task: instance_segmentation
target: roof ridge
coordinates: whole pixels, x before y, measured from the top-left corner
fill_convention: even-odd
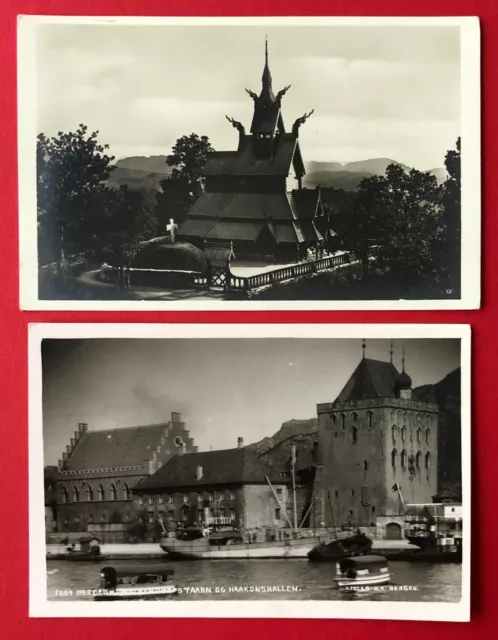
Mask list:
[[[122,427],[116,427],[104,429],[92,429],[90,428],[83,432],[87,434],[92,433],[102,433],[112,431],[121,431],[135,429],[141,429],[153,427],[166,426],[172,422],[170,420],[165,422],[146,424],[148,425],[141,425],[133,426],[133,425]]]

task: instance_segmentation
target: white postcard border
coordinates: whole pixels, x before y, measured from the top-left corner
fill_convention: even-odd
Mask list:
[[[55,324],[30,324],[29,329],[29,549],[30,553],[29,596],[29,617],[138,617],[231,618],[337,618],[451,621],[470,621],[470,503],[471,399],[471,334],[469,325],[357,324],[306,324],[296,325],[262,324]],[[194,608],[189,601],[137,602],[107,602],[55,601],[47,601],[45,527],[43,473],[42,376],[41,343],[43,339],[127,338],[156,339],[304,338],[323,339],[352,338],[387,338],[397,339],[404,338],[461,338],[461,368],[462,470],[463,529],[464,541],[462,571],[462,599],[457,603],[413,602],[379,602],[299,601],[299,607],[294,600],[276,601],[197,600]]]
[[[480,307],[481,295],[481,220],[480,85],[480,31],[478,18],[474,17],[201,17],[189,18],[37,16],[25,16],[18,17],[18,134],[19,180],[20,298],[20,308],[26,310],[129,310],[133,311],[168,310],[174,311],[225,310],[392,310],[476,309]],[[461,30],[461,120],[462,155],[461,278],[461,300],[428,300],[328,301],[299,300],[293,301],[199,301],[195,300],[175,301],[156,301],[38,300],[38,286],[36,180],[36,28],[42,23],[73,24],[175,25],[240,25],[337,26],[341,25],[398,26],[408,25],[431,26],[459,26]]]

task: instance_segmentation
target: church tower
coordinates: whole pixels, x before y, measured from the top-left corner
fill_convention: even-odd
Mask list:
[[[315,499],[317,507],[316,527],[323,522],[327,526],[345,524],[360,526],[384,524],[393,519],[402,523],[403,509],[400,493],[406,503],[430,503],[437,490],[438,405],[418,401],[413,398],[412,381],[405,369],[405,356],[403,352],[401,374],[392,363],[392,349],[390,362],[366,358],[366,345],[363,341],[363,358],[334,402],[317,405],[319,428],[319,462],[315,487]]]

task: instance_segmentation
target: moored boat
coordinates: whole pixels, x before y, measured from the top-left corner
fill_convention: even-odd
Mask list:
[[[174,570],[167,565],[161,563],[152,565],[128,565],[120,567],[107,566],[100,571],[100,587],[95,590],[94,599],[99,601],[110,600],[133,600],[154,599],[177,593],[177,589],[170,579],[174,574]]]
[[[420,548],[413,553],[409,559],[415,561],[442,562],[462,562],[463,532],[462,504],[449,503],[451,504],[435,503],[426,505],[408,504],[406,511],[406,522],[405,537],[412,544]]]
[[[338,588],[344,589],[345,588],[360,589],[365,587],[385,585],[389,583],[391,579],[388,563],[385,557],[376,555],[364,555],[349,558],[345,558],[339,561],[336,566],[336,576],[334,580]]]
[[[354,556],[367,555],[371,553],[372,547],[372,540],[362,532],[360,532],[344,538],[336,539],[330,542],[322,542],[313,547],[307,555],[309,560],[315,562],[328,562],[335,561],[339,559]]]

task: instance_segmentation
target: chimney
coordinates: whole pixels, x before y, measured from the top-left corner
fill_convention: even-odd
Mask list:
[[[203,470],[202,466],[198,465],[196,471],[196,478],[198,481],[202,479],[203,475]]]
[[[242,437],[238,437],[237,440],[237,446],[239,449],[244,447],[244,441]]]
[[[176,423],[180,423],[181,421],[181,413],[177,412],[172,412],[171,415],[171,422]]]

